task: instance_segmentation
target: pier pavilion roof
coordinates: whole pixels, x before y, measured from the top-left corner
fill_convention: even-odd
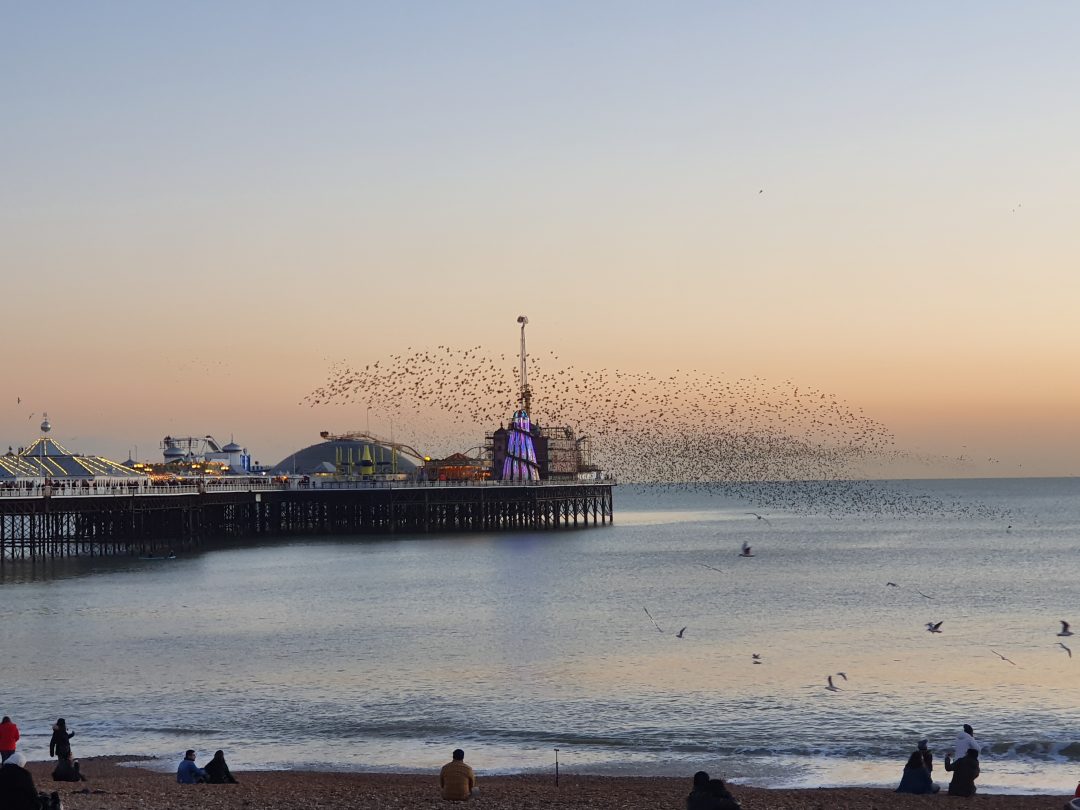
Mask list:
[[[143,478],[143,474],[121,464],[102,457],[73,454],[51,438],[43,436],[17,453],[10,452],[0,456],[0,481],[18,478],[90,479],[97,478]]]

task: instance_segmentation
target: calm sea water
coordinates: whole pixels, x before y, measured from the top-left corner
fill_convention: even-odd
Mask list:
[[[269,546],[208,550],[172,561],[80,560],[42,567],[8,566],[0,586],[0,650],[4,661],[2,711],[17,720],[28,756],[45,759],[51,722],[63,715],[76,732],[75,754],[155,754],[171,766],[185,748],[225,749],[233,768],[295,767],[415,771],[435,769],[460,745],[481,773],[550,770],[557,747],[564,772],[686,775],[701,767],[754,786],[895,785],[908,752],[925,736],[941,758],[966,721],[987,744],[980,790],[1070,792],[1080,776],[1080,487],[1077,479],[908,481],[887,485],[900,493],[986,507],[947,515],[833,516],[767,511],[729,496],[618,486],[614,527],[578,531],[380,539],[302,539]],[[1057,638],[1059,618],[1075,622],[1078,640]],[[756,557],[738,558],[741,542],[751,542]],[[928,621],[944,621],[941,635],[926,632]],[[824,689],[828,673],[844,691]],[[1076,648],[1071,659],[1057,641]]]

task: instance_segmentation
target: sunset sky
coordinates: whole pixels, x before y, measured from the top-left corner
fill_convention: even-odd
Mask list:
[[[1080,48],[1080,5],[1060,2],[860,2],[286,3],[5,3],[0,54],[0,247],[3,339],[0,443],[17,446],[32,442],[43,410],[69,449],[126,458],[130,447],[157,459],[164,434],[233,436],[268,464],[332,431],[364,427],[364,408],[299,406],[337,360],[360,365],[405,349],[444,344],[516,352],[518,314],[528,314],[530,346],[581,367],[758,377],[825,389],[887,425],[910,452],[972,459],[971,475],[1074,475],[1080,473]]]

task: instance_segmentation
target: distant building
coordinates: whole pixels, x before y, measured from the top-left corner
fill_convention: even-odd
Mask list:
[[[274,466],[270,471],[276,475],[311,475],[336,474],[347,477],[367,477],[379,475],[415,475],[417,465],[394,449],[372,442],[349,439],[331,439],[314,444],[293,453]]]
[[[179,437],[165,436],[162,442],[163,458],[165,464],[194,469],[194,465],[198,464],[201,469],[207,464],[227,475],[249,475],[252,471],[252,461],[247,449],[232,441],[222,447],[210,434],[202,437]]]

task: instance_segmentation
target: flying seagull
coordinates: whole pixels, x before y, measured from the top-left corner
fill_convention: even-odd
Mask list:
[[[995,650],[990,648],[992,652],[996,655],[1002,660],[1007,662],[1015,666],[1016,666],[1016,663],[1010,659]]]
[[[760,654],[754,653],[752,655],[752,664],[761,664],[762,662]]]
[[[943,622],[943,620],[935,623],[931,622],[927,623],[926,628],[929,632],[934,633],[941,633],[940,627]]]
[[[836,674],[841,677],[846,681],[848,680],[846,673],[841,671],[842,672],[837,672]]]
[[[825,688],[826,690],[831,691],[843,691],[838,687],[833,684],[832,676],[830,674],[827,678],[828,685]]]
[[[717,572],[722,573],[724,572],[720,569],[706,564],[701,563],[695,563],[698,565]]]
[[[662,633],[664,632],[646,608],[643,607],[643,609],[646,614],[650,619],[658,631]]]
[[[1064,620],[1059,620],[1062,627],[1061,631],[1057,635],[1060,637],[1065,637],[1073,635],[1073,633],[1070,629],[1070,623]]]
[[[741,551],[739,556],[746,557],[750,557],[754,556],[751,550],[751,546],[744,540],[741,547]]]
[[[1072,656],[1072,652],[1070,648],[1068,647],[1063,643],[1059,642],[1057,646],[1058,646],[1064,649],[1068,654],[1071,659]]]
[[[682,639],[684,633],[687,628],[688,627],[684,626],[676,633],[676,638]]]
[[[762,520],[771,525],[769,520],[763,516],[755,512],[747,512],[744,514],[755,516],[758,520]]]
[[[900,587],[895,583],[890,581],[886,583],[886,586],[891,587]]]

